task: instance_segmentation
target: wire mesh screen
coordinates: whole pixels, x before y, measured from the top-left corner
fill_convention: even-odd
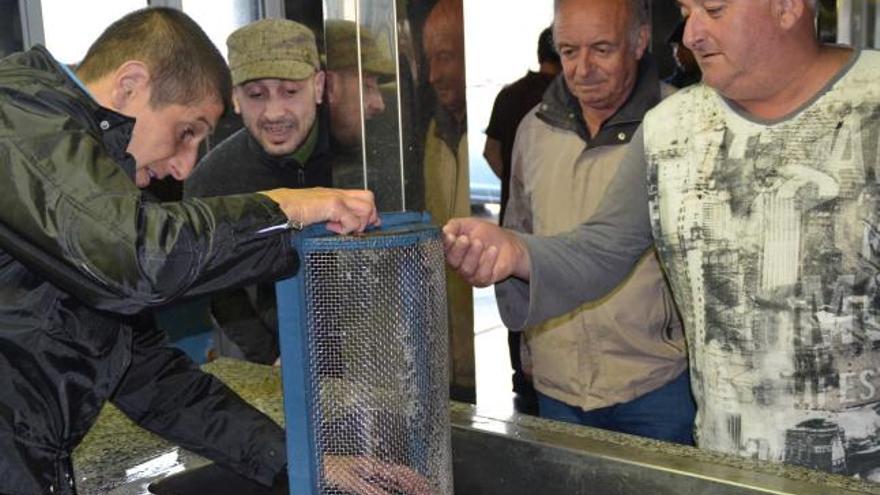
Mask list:
[[[303,240],[300,248],[304,333],[304,396],[310,443],[309,465],[315,474],[310,483],[313,493],[332,494],[365,493],[452,494],[451,457],[448,410],[448,349],[444,257],[438,230],[423,225],[416,228],[395,229],[354,237],[320,237]],[[287,367],[286,357],[282,354],[283,367]]]

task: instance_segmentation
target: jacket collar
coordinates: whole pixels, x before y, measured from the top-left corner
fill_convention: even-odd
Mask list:
[[[661,100],[660,83],[655,65],[650,55],[645,54],[639,63],[636,83],[628,98],[615,114],[604,122],[596,136],[590,137],[579,104],[574,96],[568,89],[562,74],[556,77],[545,93],[536,116],[549,125],[577,133],[591,147],[622,144],[628,143],[636,129],[640,124],[646,112]]]
[[[88,125],[93,133],[98,135],[107,152],[133,182],[135,178],[136,161],[127,151],[131,138],[135,120],[105,107],[100,106],[74,74],[59,62],[41,45],[36,45],[28,52],[26,60],[32,67],[45,70],[57,80],[59,89],[71,97],[66,103],[78,106],[82,112],[90,117],[83,123]]]

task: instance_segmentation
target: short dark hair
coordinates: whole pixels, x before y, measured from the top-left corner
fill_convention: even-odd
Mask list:
[[[91,46],[82,62],[77,68],[77,74],[85,82],[94,81],[115,70],[127,60],[140,60],[149,67],[151,78],[151,95],[150,104],[155,107],[171,104],[191,105],[207,97],[215,97],[228,108],[232,87],[229,69],[223,57],[202,29],[186,14],[171,8],[153,7],[139,10],[126,15],[109,26]]]
[[[553,40],[552,27],[548,27],[543,30],[539,36],[538,42],[537,53],[539,63],[543,63],[547,62],[560,64],[560,58],[555,48]]]

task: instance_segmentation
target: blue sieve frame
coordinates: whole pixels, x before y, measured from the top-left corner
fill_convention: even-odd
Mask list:
[[[305,261],[307,255],[316,252],[394,248],[415,245],[440,236],[439,229],[432,224],[430,215],[426,212],[396,212],[380,214],[382,226],[371,229],[363,236],[341,236],[327,230],[324,224],[312,225],[293,235],[292,243],[300,260],[300,266],[295,276],[276,283],[280,349],[282,368],[283,402],[285,413],[289,486],[291,494],[318,494],[320,489],[320,470],[314,461],[319,458],[316,452],[314,424],[310,420],[314,409],[315,399],[309,386],[308,325],[305,285],[307,267]]]

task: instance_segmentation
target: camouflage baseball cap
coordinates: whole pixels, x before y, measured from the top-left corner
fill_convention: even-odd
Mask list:
[[[246,25],[232,33],[227,40],[229,63],[234,86],[250,80],[272,78],[296,80],[305,79],[319,69],[320,64],[314,35],[308,27],[293,21],[281,19],[264,19]]]
[[[349,70],[358,68],[356,35],[357,27],[354,22],[342,20],[328,20],[325,25],[326,55],[326,66],[328,70]],[[373,34],[366,27],[360,26],[360,33],[362,60],[362,68],[365,73],[375,75],[382,79],[390,79],[395,73],[395,66],[389,55],[379,47]]]

